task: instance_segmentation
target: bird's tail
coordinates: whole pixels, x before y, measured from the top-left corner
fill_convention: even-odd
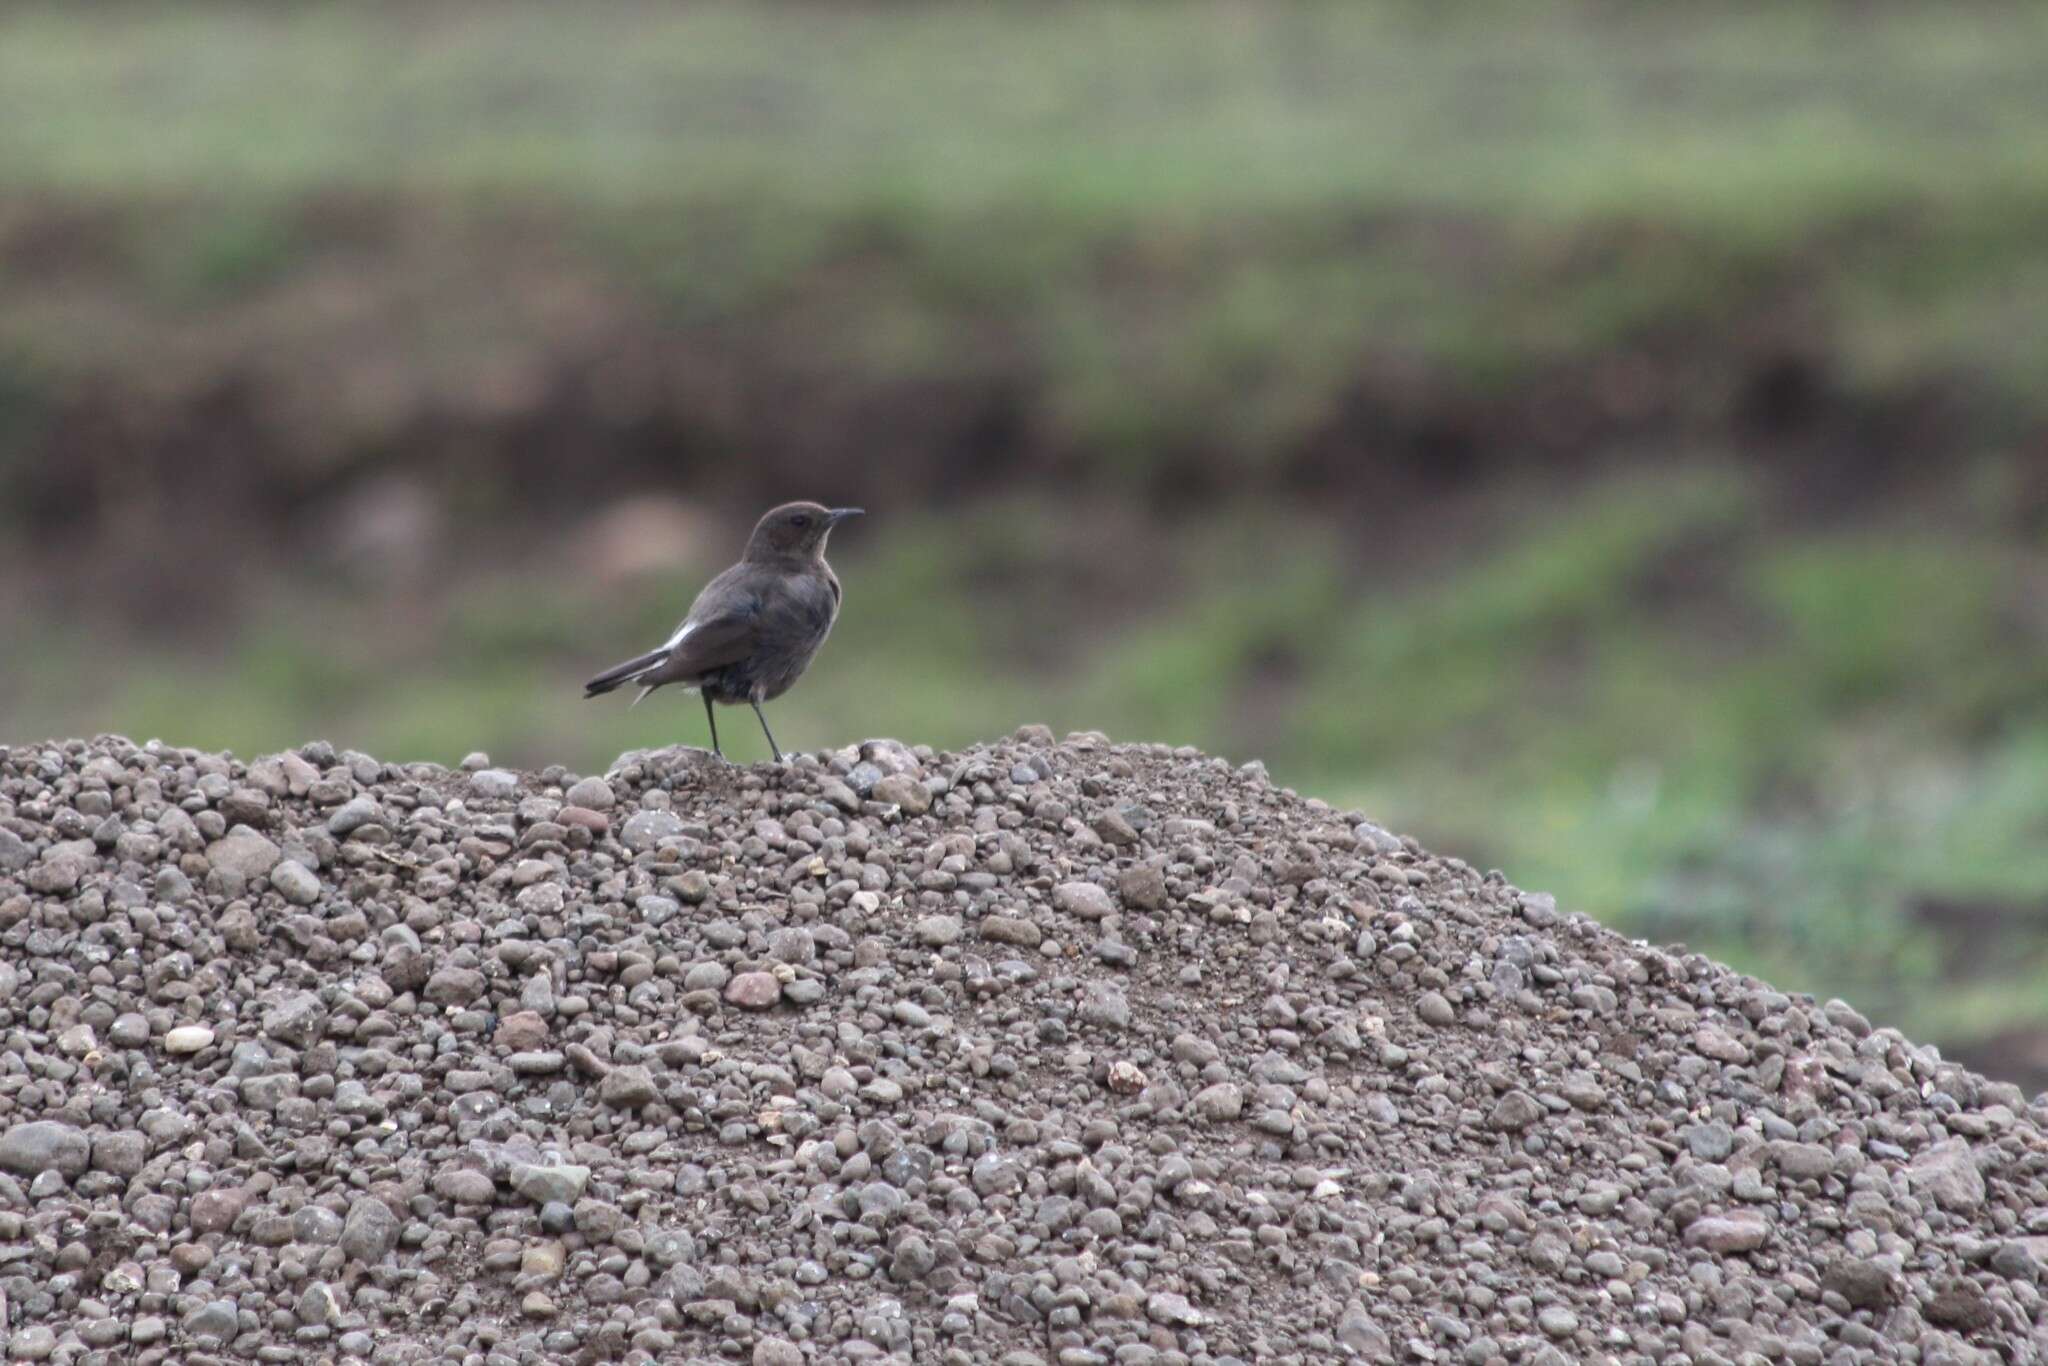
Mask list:
[[[666,646],[616,665],[591,679],[585,685],[585,699],[610,692],[629,682],[637,680],[638,676],[658,666],[667,659],[669,651]]]

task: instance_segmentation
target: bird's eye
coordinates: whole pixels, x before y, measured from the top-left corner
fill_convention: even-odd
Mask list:
[[[806,528],[810,523],[810,519],[808,515],[798,514],[791,519],[792,525],[798,528]]]

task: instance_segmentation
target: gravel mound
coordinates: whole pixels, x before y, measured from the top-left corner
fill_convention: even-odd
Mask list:
[[[0,751],[0,1319],[13,1357],[32,1360],[719,1361],[1290,1362],[1997,1362],[2048,1356],[2048,1102],[1966,1072],[1843,1005],[1779,992],[1695,955],[1643,945],[1377,827],[1199,754],[1026,729],[1006,742],[947,755],[880,740],[778,769],[726,767],[691,749],[629,754],[605,777],[384,763],[319,744],[252,762],[111,738]]]

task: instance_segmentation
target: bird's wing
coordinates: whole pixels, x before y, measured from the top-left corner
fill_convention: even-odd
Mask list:
[[[758,624],[758,613],[752,602],[723,603],[717,616],[700,616],[695,610],[665,645],[667,656],[649,676],[657,675],[664,681],[687,680],[745,658],[753,650]]]
[[[683,622],[663,647],[668,656],[641,681],[677,682],[691,680],[704,673],[742,660],[754,650],[760,625],[762,598],[750,581],[746,565],[735,565],[715,577],[697,596]]]

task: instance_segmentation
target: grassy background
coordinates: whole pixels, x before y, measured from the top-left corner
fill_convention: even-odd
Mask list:
[[[1788,986],[1832,993],[2040,1084],[2048,1060],[2048,328],[2048,10],[2022,5],[1533,5],[1502,12],[1413,5],[9,6],[0,21],[0,565],[20,589],[1,606],[0,742],[109,729],[252,753],[321,735],[389,756],[601,765],[623,747],[702,737],[694,701],[580,705],[577,680],[662,634],[759,505],[793,493],[868,503],[876,515],[841,536],[848,616],[809,680],[774,712],[785,744],[814,747],[878,733],[951,745],[1036,720],[1265,758],[1282,781],[1376,816],[1639,934],[1685,939]],[[592,567],[608,508],[651,491],[676,513],[637,573]],[[724,735],[754,756],[748,717]]]

